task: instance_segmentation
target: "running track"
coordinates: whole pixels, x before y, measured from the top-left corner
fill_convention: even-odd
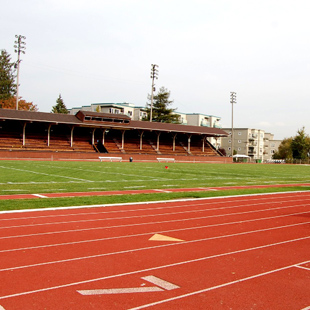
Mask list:
[[[25,212],[0,212],[0,275],[1,279],[0,300],[0,309],[10,310],[15,309],[75,309],[231,309],[310,309],[310,192],[296,192],[149,203],[114,205],[92,208],[82,208]]]

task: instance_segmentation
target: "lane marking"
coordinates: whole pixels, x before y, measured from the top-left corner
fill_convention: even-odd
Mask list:
[[[78,290],[77,292],[82,295],[96,295],[111,294],[115,294],[134,293],[140,293],[153,292],[164,291],[164,290],[156,286],[152,287],[145,287],[127,288],[107,289],[87,290]]]
[[[155,234],[148,240],[151,241],[176,241],[180,242],[181,241],[185,241],[183,240],[167,236],[160,234]]]
[[[277,272],[289,269],[290,268],[297,266],[295,265],[292,265],[284,267],[265,272],[251,276],[243,278],[233,281],[225,283],[211,287],[200,290],[185,294],[166,299],[136,307],[128,309],[131,310],[138,310],[165,303],[192,296],[196,295],[210,291],[228,286],[257,278]],[[310,309],[310,307],[307,307],[301,310],[306,310]]]
[[[148,287],[144,287],[126,288],[106,289],[84,290],[78,290],[76,291],[82,295],[93,295],[114,294],[135,293],[157,292],[167,290],[172,290],[180,288],[180,287],[171,283],[154,276],[148,276],[140,278],[154,284],[158,286]]]
[[[166,281],[154,276],[145,276],[147,277],[142,277],[142,279],[154,284],[166,290],[172,290],[180,288],[180,287],[176,285]]]
[[[47,198],[49,197],[39,194],[31,194],[31,195],[41,198]]]
[[[10,271],[14,270],[41,266],[54,264],[67,262],[71,261],[75,261],[94,258],[120,254],[131,253],[145,250],[149,250],[159,248],[171,246],[181,244],[185,244],[194,243],[212,240],[225,238],[234,237],[242,235],[246,235],[252,233],[256,233],[289,227],[306,224],[310,223],[310,222],[306,222],[308,223],[296,224],[290,225],[270,228],[251,231],[247,231],[245,232],[232,234],[221,236],[210,237],[206,238],[193,240],[189,241],[184,241],[181,243],[175,243],[171,244],[148,247],[132,249],[115,252],[106,253],[87,256],[83,256],[55,261],[51,261],[40,263],[29,265],[25,265],[0,269],[0,272],[6,271]],[[304,239],[310,238],[308,236]]]
[[[117,239],[135,237],[148,235],[154,232],[149,232],[145,233],[128,235],[123,235],[114,237],[110,237],[94,239],[78,241],[69,242],[54,244],[49,244],[45,245],[28,247],[8,249],[4,250],[0,250],[0,253],[7,252],[30,250],[35,249],[69,245],[86,243]],[[240,224],[258,221],[274,219],[275,218],[287,217],[292,216],[303,214],[308,214],[308,212],[303,212],[299,213],[294,213],[277,216],[271,217],[254,219],[242,221],[228,222],[216,224],[212,224],[203,226],[199,226],[168,230],[163,232],[174,232],[179,231],[194,230],[206,228],[222,226],[229,225]],[[53,234],[60,233],[64,233],[88,230],[93,230],[111,228],[111,227],[97,227],[95,228],[85,229],[54,232],[39,234],[35,234],[16,236],[11,237],[25,237],[32,236]],[[274,229],[278,229],[302,225],[309,224],[310,222],[301,222],[285,225],[266,228],[270,230]],[[115,226],[113,228],[117,228],[120,226]],[[5,237],[1,237],[0,239],[5,239]]]
[[[117,278],[130,275],[151,271],[188,264],[207,260],[215,258],[247,252],[270,247],[298,241],[305,240],[310,238],[310,237],[305,237],[266,245],[250,248],[229,252],[214,255],[180,262],[164,265],[142,269],[124,273],[96,278],[92,279],[79,281],[60,285],[49,287],[28,291],[6,295],[0,296],[0,300],[5,299],[32,294],[64,288],[70,287],[83,284],[96,282],[107,279]],[[291,265],[272,271],[267,272],[266,274],[274,272],[279,270],[286,269],[293,267],[297,265],[301,265],[306,264],[310,262],[310,260],[306,261]],[[237,283],[241,280],[233,281]]]
[[[228,209],[232,209],[251,206],[266,205],[266,203],[281,204],[284,202],[282,201],[270,201],[270,197],[256,198],[252,197],[251,202],[258,200],[260,201],[267,200],[266,202],[254,203],[244,205],[240,205],[240,202],[249,202],[249,199],[237,199],[239,200],[234,199],[222,201],[212,201],[202,202],[200,201],[207,198],[203,198],[192,200],[169,200],[169,206],[167,206],[165,201],[157,202],[153,202],[156,204],[165,205],[157,207],[119,210],[114,210],[95,212],[69,213],[63,214],[36,216],[19,217],[11,218],[6,218],[0,219],[0,221],[4,221],[23,220],[27,219],[50,218],[64,217],[79,216],[104,214],[117,213],[122,213],[142,211],[146,211],[174,209],[190,207],[190,208],[198,206],[205,206],[217,204],[225,204],[224,207],[209,208],[204,210],[208,211]],[[40,211],[71,210],[71,208],[79,209],[83,208],[87,209],[87,206],[83,206],[77,207],[72,206],[72,207],[55,208],[39,209],[27,210],[23,210],[1,211],[0,214],[9,213],[19,213],[31,211]],[[292,198],[292,200],[285,200],[285,203],[293,202],[295,203],[299,201],[303,202],[303,203],[307,200],[310,200],[310,197],[307,199],[304,197],[301,199],[296,199],[296,195],[292,196],[288,194],[286,198]],[[138,202],[134,204],[132,203],[127,203],[121,206],[128,206],[145,205],[154,204],[151,202]],[[109,204],[105,205],[92,205],[88,207],[91,207],[105,208],[110,207],[119,207],[119,204]],[[178,205],[171,205],[175,202],[188,202],[188,204]],[[238,203],[238,205],[226,206],[232,203]],[[199,200],[197,204],[195,200]],[[227,198],[225,197],[219,197],[222,198]]]
[[[295,267],[305,270],[310,271],[310,267],[306,267],[300,266],[299,265]]]
[[[248,202],[249,197],[255,199],[256,197],[260,200],[271,198],[270,196],[274,196],[273,200],[279,195],[281,199],[293,197],[297,196],[297,194],[301,194],[305,195],[310,193],[307,189],[306,191],[283,192],[271,193],[262,193],[246,195],[233,195],[217,197],[192,198],[180,199],[167,200],[155,201],[147,201],[139,202],[131,203],[133,202],[121,204],[123,206],[161,204],[180,202],[212,201],[205,204],[218,203],[228,203],[233,202],[246,201],[238,199],[246,197]],[[36,209],[8,210],[10,211],[0,211],[0,214],[30,213],[35,212],[56,211],[86,209],[95,208],[116,207],[120,206],[119,202],[115,204],[107,204],[85,205],[76,206],[60,207],[56,207]],[[280,203],[283,201],[268,201],[271,203]],[[234,200],[228,200],[222,201],[223,199],[227,199],[230,198]],[[307,200],[304,196],[302,201]],[[9,219],[0,219],[3,220],[11,220]],[[59,216],[66,216],[64,215],[56,215]],[[51,217],[49,216],[41,216],[44,217]],[[289,200],[283,202],[290,202]]]
[[[51,222],[35,224],[29,224],[8,226],[0,227],[0,229],[18,228],[25,227],[34,227],[39,226],[56,225],[61,224],[78,223],[93,222],[113,220],[133,219],[138,218],[144,218],[162,216],[172,215],[176,215],[190,213],[198,213],[205,212],[206,209],[201,209],[197,210],[190,210],[179,212],[175,212],[155,214],[138,215],[134,216],[128,216],[107,218],[103,218],[83,220],[78,220],[58,222]],[[303,207],[308,207],[304,202],[299,205],[282,206],[275,208],[260,209],[256,210],[239,212],[220,214],[210,215],[203,218],[224,217],[234,215],[250,214],[254,213],[271,211],[285,209],[293,208],[302,206]],[[184,221],[189,220],[186,218],[181,220]],[[206,211],[211,211],[212,210],[208,210]],[[171,221],[166,222],[172,222]],[[256,205],[258,204],[253,204]]]
[[[172,191],[161,189],[153,189],[153,191],[158,192],[168,193],[172,193]]]
[[[10,167],[0,166],[0,168],[9,169],[13,170],[26,172],[41,175],[43,175],[55,177],[64,178],[77,180],[85,182],[96,182],[92,180],[88,180],[79,178],[71,177],[60,175],[50,174],[41,172],[31,171],[33,170],[28,170],[17,168]],[[30,183],[27,184],[31,184],[31,181]]]
[[[310,310],[310,306],[302,309],[300,310]]]

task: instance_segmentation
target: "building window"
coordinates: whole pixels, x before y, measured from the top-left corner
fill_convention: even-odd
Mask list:
[[[238,143],[241,143],[241,140],[238,140]]]
[[[229,152],[231,149],[231,147],[228,147]]]
[[[231,143],[231,140],[229,140],[228,143]]]
[[[238,132],[238,135],[241,135],[241,132]]]
[[[241,148],[239,146],[238,151],[241,151]]]

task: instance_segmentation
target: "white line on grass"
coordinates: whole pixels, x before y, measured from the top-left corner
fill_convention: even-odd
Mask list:
[[[25,172],[30,173],[36,174],[49,176],[52,177],[58,177],[62,178],[71,179],[77,180],[85,182],[93,182],[95,181],[89,180],[78,178],[71,177],[59,175],[49,174],[46,173],[33,171],[29,170],[21,169],[17,168],[9,167],[0,166],[0,168],[10,169],[13,170]]]
[[[202,257],[190,260],[153,267],[142,269],[124,273],[114,275],[106,276],[85,280],[74,282],[56,286],[49,287],[28,291],[13,294],[9,295],[0,296],[0,299],[5,299],[37,293],[47,291],[64,288],[70,287],[82,284],[90,283],[99,281],[107,279],[117,278],[130,275],[162,269],[172,267],[193,263],[226,256],[258,250],[265,248],[296,242],[308,239],[310,238],[309,236],[275,243],[249,248],[218,254],[210,256]],[[308,263],[309,261],[305,261],[295,264],[291,265],[281,268],[273,270],[273,272],[282,270],[290,268],[296,265],[300,265]],[[263,274],[273,273],[272,271],[267,272]],[[236,283],[240,282],[241,280],[240,278]]]

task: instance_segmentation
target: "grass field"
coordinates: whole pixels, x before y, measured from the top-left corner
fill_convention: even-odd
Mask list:
[[[149,189],[154,188],[158,189],[204,187],[213,187],[245,185],[287,184],[310,183],[310,166],[292,165],[236,164],[218,164],[152,163],[134,163],[124,162],[120,163],[98,162],[56,162],[34,161],[0,161],[0,195],[28,193],[73,192],[142,189]],[[215,193],[211,192],[195,193],[153,194],[116,197],[63,198],[45,199],[39,201],[1,201],[1,209],[11,209],[45,207],[51,206],[138,201],[187,197],[224,195],[220,190]],[[234,195],[245,192],[233,191]],[[251,192],[259,192],[263,190],[251,190]],[[279,189],[272,189],[272,191],[279,191]],[[264,192],[271,190],[267,188]]]

